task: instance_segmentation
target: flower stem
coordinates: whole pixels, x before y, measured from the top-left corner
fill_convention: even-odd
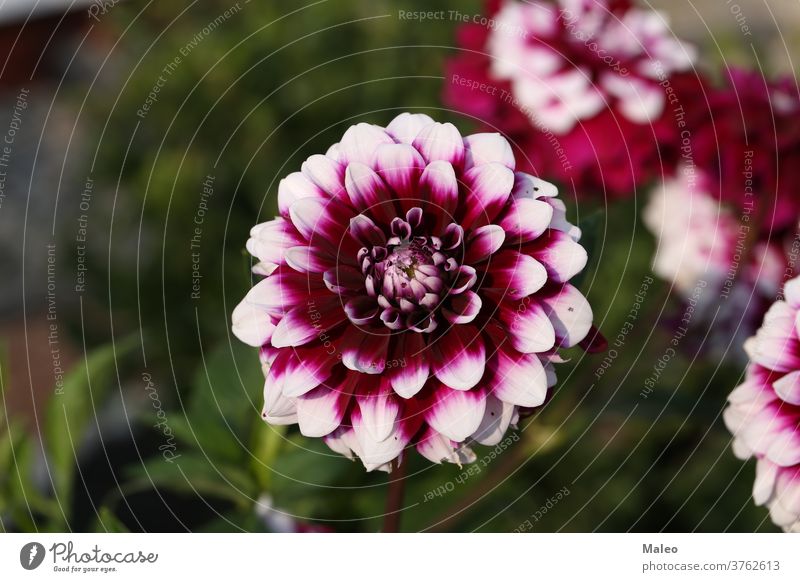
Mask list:
[[[405,486],[405,464],[402,460],[398,461],[396,460],[392,462],[392,470],[390,474],[390,480],[388,484],[388,488],[384,521],[382,531],[385,533],[395,533],[399,531],[400,522]]]

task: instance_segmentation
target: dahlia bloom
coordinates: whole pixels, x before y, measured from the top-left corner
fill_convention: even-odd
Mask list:
[[[426,115],[402,113],[385,128],[363,123],[353,126],[323,155],[314,155],[279,184],[277,218],[254,227],[246,247],[258,260],[253,272],[263,276],[233,312],[233,331],[242,341],[259,348],[265,374],[263,419],[272,424],[298,424],[302,435],[324,438],[331,449],[349,457],[358,456],[368,470],[388,470],[410,445],[433,462],[470,463],[475,457],[468,444],[496,445],[521,413],[542,405],[555,380],[556,349],[580,343],[591,329],[592,311],[584,296],[567,282],[586,265],[587,254],[578,242],[580,231],[566,220],[564,207],[553,185],[515,170],[515,158],[507,141],[497,133],[462,136],[453,125],[436,123]]]
[[[794,77],[787,77],[774,81],[766,80],[761,73],[730,68],[727,85],[709,92],[707,105],[692,108],[692,153],[695,164],[705,172],[711,181],[710,187],[715,196],[727,203],[742,207],[752,195],[756,196],[756,211],[767,229],[794,228],[800,213],[800,200],[796,194],[800,189],[800,94]]]
[[[711,194],[709,178],[701,173],[683,167],[653,190],[643,214],[643,221],[656,238],[657,246],[653,261],[653,273],[671,284],[682,299],[691,302],[695,314],[707,321],[714,317],[714,326],[706,340],[710,348],[728,353],[731,345],[740,345],[755,329],[762,316],[780,290],[787,264],[786,254],[779,244],[772,240],[758,239],[751,243],[752,229],[757,226],[752,215],[737,215]]]
[[[553,3],[508,1],[487,3],[491,26],[467,25],[459,32],[459,45],[466,50],[449,64],[450,79],[444,97],[453,106],[508,134],[530,159],[531,166],[565,181],[575,181],[579,189],[604,189],[614,195],[629,194],[637,184],[660,173],[659,143],[673,145],[677,138],[676,123],[668,111],[668,88],[676,94],[686,92],[679,87],[690,82],[695,51],[672,36],[664,16],[652,10],[639,8],[627,0],[559,0]]]
[[[760,298],[772,300],[779,291],[786,264],[782,251],[776,244],[758,239],[750,252],[745,249],[753,225],[750,215],[738,216],[729,208],[721,204],[711,192],[710,181],[707,175],[681,167],[674,177],[666,180],[654,189],[643,213],[643,221],[656,238],[657,247],[653,262],[653,273],[672,284],[682,297],[687,298],[702,279],[713,292],[706,294],[706,300],[716,303],[722,293],[726,296],[740,296],[747,303]],[[734,298],[734,303],[741,303]]]
[[[800,532],[800,341],[797,324],[800,307],[800,276],[787,282],[784,288],[785,300],[775,302],[765,316],[762,327],[744,346],[751,360],[745,381],[730,394],[724,416],[725,424],[734,435],[733,452],[741,459],[756,458],[757,462],[753,496],[756,504],[768,506],[773,522],[787,531]]]

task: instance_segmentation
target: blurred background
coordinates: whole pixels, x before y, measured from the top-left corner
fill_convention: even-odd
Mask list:
[[[316,2],[207,0],[182,2],[7,0],[0,7],[0,140],[0,270],[3,274],[0,315],[0,531],[378,531],[383,511],[387,475],[370,473],[289,427],[271,427],[260,421],[262,378],[256,354],[230,335],[230,312],[252,283],[244,245],[251,226],[275,215],[277,183],[311,154],[321,152],[358,120],[384,124],[401,111],[425,112],[468,133],[474,121],[442,107],[443,62],[455,54],[456,18],[420,21],[402,19],[399,11],[450,10],[469,15],[481,13],[480,2],[321,0]],[[744,366],[740,345],[729,338],[710,351],[704,344],[715,333],[701,317],[693,317],[668,366],[659,367],[687,307],[650,271],[655,242],[640,222],[644,194],[616,203],[567,200],[571,216],[584,230],[592,259],[579,286],[590,298],[598,325],[609,340],[623,339],[606,354],[588,356],[576,351],[561,369],[556,395],[518,431],[519,440],[500,452],[480,448],[474,467],[436,466],[412,454],[402,527],[408,531],[776,531],[765,511],[751,502],[754,465],[734,458],[721,416],[727,394],[741,379]],[[791,72],[800,50],[800,4],[794,0],[720,2],[716,0],[652,2],[670,16],[676,34],[698,45],[706,66],[733,63],[762,68],[768,76]],[[742,36],[742,18],[753,34]]]

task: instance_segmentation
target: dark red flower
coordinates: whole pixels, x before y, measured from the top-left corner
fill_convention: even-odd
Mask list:
[[[499,134],[476,134],[463,137],[453,125],[436,123],[427,116],[404,113],[384,128],[363,123],[351,127],[327,154],[311,156],[298,171],[282,180],[278,193],[279,217],[253,228],[246,248],[260,261],[253,270],[263,276],[233,312],[233,332],[244,342],[259,347],[266,377],[263,419],[274,424],[298,424],[304,436],[323,437],[331,448],[347,456],[358,456],[369,470],[388,469],[410,444],[432,461],[468,462],[474,459],[469,443],[497,445],[522,410],[541,406],[556,378],[551,365],[559,360],[555,349],[577,345],[590,331],[593,313],[586,299],[568,281],[586,265],[587,254],[578,242],[580,231],[565,219],[565,207],[553,185],[516,170],[511,147]]]
[[[556,2],[489,2],[488,25],[468,24],[459,31],[458,44],[464,51],[447,65],[445,102],[504,134],[525,154],[524,167],[574,185],[583,194],[630,195],[639,184],[662,173],[662,167],[672,170],[680,139],[680,95],[691,94],[684,85],[699,86],[691,72],[694,51],[673,37],[662,14],[633,6],[631,2],[608,0],[560,0]]]
[[[691,144],[694,163],[711,181],[711,191],[721,199],[760,218],[763,225],[769,230],[782,229],[795,226],[800,215],[800,111],[800,93],[795,79],[786,77],[773,82],[765,79],[761,73],[730,69],[726,86],[710,91],[707,104],[699,104],[693,111]]]

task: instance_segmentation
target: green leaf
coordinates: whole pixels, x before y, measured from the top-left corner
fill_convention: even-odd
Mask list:
[[[99,509],[94,528],[94,531],[98,532],[113,533],[128,533],[129,530],[108,507],[104,506]]]
[[[241,462],[247,451],[250,438],[249,432],[256,423],[261,423],[260,415],[263,384],[263,377],[257,354],[253,349],[236,342],[232,344],[225,343],[202,359],[196,376],[193,390],[187,412],[187,425],[179,428],[183,440],[192,440],[206,454],[222,461]]]
[[[333,499],[345,490],[335,488],[354,471],[359,477],[364,474],[360,461],[352,461],[331,451],[320,439],[308,439],[298,435],[292,435],[283,446],[283,452],[268,466],[262,469],[270,472],[270,493],[274,496],[276,505],[298,514],[313,517],[321,517],[325,511],[329,511]]]
[[[258,492],[258,486],[248,472],[233,464],[220,464],[205,457],[198,453],[179,454],[171,463],[159,457],[150,459],[140,465],[132,466],[125,475],[133,480],[130,485],[138,489],[155,486],[179,493],[198,494],[211,496],[232,501],[239,507],[248,507],[251,498],[255,498]]]
[[[56,496],[64,504],[69,504],[71,497],[78,451],[88,427],[112,386],[117,384],[117,363],[135,344],[135,338],[129,338],[123,341],[103,346],[90,353],[66,375],[63,386],[56,390],[48,405],[45,428],[46,449],[48,457],[49,472],[52,477]]]

